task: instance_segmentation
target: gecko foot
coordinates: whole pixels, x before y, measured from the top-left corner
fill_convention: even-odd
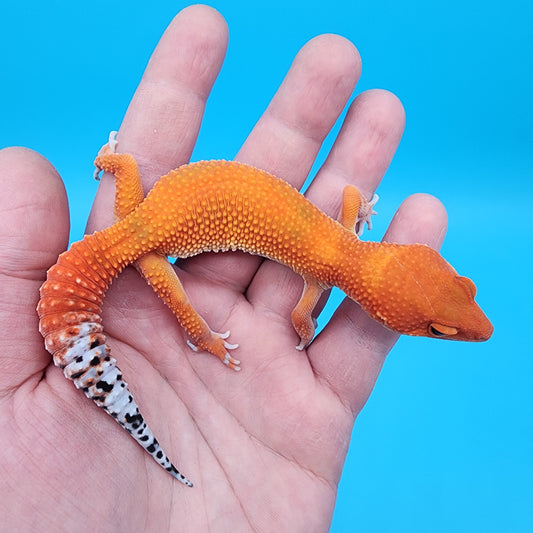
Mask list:
[[[188,346],[195,352],[199,352],[200,350],[204,350],[215,355],[228,367],[236,371],[240,371],[240,361],[231,357],[228,351],[238,348],[239,344],[231,344],[226,341],[230,334],[229,329],[227,332],[221,333],[210,331],[210,335],[206,343],[201,341],[195,344],[190,340],[186,341]]]
[[[118,142],[116,138],[118,131],[111,131],[109,135],[108,142],[102,146],[102,147],[99,151],[98,156],[102,156],[116,153]],[[95,180],[100,181],[100,173],[102,169],[96,166],[93,176]]]
[[[300,337],[300,342],[296,347],[297,350],[302,351],[310,345],[314,337],[318,323],[317,318],[311,315],[310,320],[312,321],[313,327],[311,331],[313,331],[306,337]]]
[[[360,208],[357,218],[355,226],[355,232],[357,236],[361,236],[363,232],[365,223],[367,224],[368,231],[372,229],[372,225],[371,216],[378,214],[373,208],[379,200],[379,196],[375,193],[370,201],[364,200]]]

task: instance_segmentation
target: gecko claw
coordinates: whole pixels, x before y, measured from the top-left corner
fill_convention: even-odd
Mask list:
[[[223,362],[225,365],[232,369],[236,371],[240,371],[241,369],[240,365],[240,361],[233,358],[226,352]]]
[[[189,347],[190,347],[192,351],[197,352],[199,351],[199,348],[195,345],[189,340],[186,341],[186,342]]]
[[[116,153],[118,142],[116,138],[116,137],[118,133],[117,131],[111,131],[109,135],[108,141],[109,151],[112,153]]]
[[[224,342],[224,345],[226,349],[235,349],[239,347],[239,344],[231,344],[227,342]]]

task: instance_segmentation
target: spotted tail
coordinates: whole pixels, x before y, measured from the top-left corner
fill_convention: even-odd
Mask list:
[[[73,381],[76,387],[114,418],[161,466],[182,483],[192,487],[192,483],[177,470],[164,452],[143,418],[106,343],[101,322],[101,306],[105,292],[112,281],[124,267],[135,259],[126,253],[113,253],[114,247],[105,245],[104,232],[84,237],[82,241],[73,244],[69,250],[59,256],[58,261],[47,273],[47,280],[40,289],[40,299],[37,309],[40,320],[39,329],[45,339],[46,349],[52,354],[55,365],[63,369],[64,375]]]

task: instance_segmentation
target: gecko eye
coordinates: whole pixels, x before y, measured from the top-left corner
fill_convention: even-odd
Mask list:
[[[451,336],[456,335],[458,331],[457,328],[441,325],[442,324],[433,323],[429,325],[429,333],[433,336],[439,337],[446,336]]]

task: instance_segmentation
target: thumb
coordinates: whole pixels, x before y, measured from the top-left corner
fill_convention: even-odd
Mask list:
[[[16,147],[0,150],[0,181],[2,188],[0,199],[0,332],[0,394],[15,388],[36,373],[41,373],[50,362],[51,358],[44,348],[43,340],[38,330],[38,320],[36,312],[40,286],[44,280],[47,269],[56,261],[57,255],[68,245],[69,221],[68,204],[62,180],[49,162],[38,154],[30,150]]]

